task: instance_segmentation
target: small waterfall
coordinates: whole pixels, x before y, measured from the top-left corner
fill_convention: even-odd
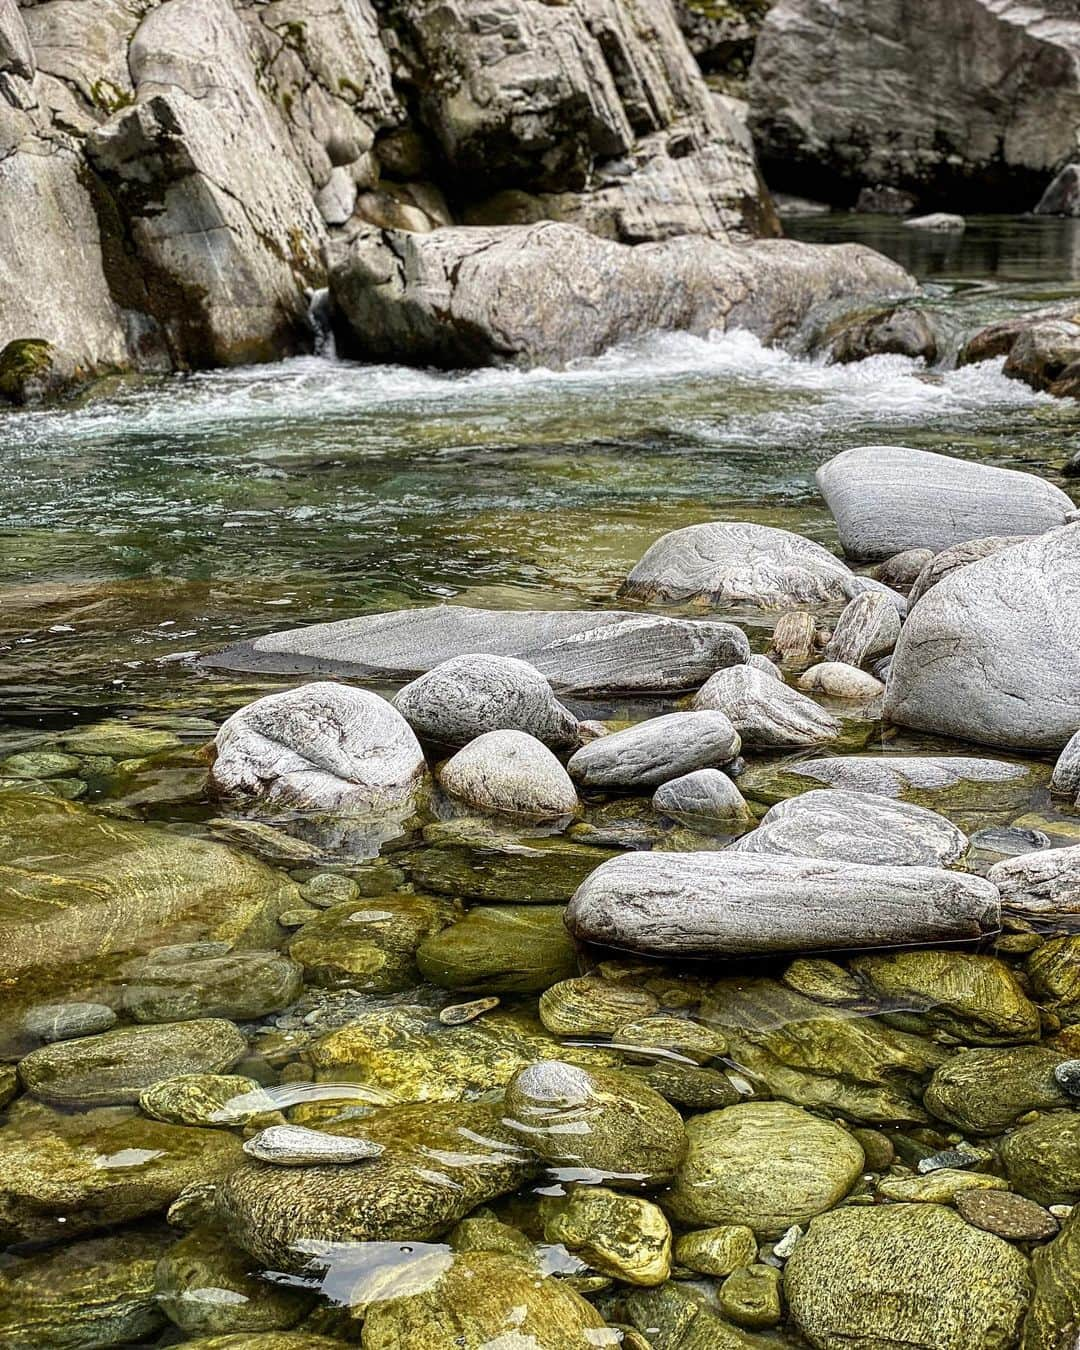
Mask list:
[[[331,309],[328,288],[320,288],[309,293],[308,317],[313,335],[315,355],[329,361],[337,360],[336,344],[331,319]]]

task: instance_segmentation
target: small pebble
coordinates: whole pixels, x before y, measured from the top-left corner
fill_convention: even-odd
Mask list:
[[[772,1254],[781,1260],[786,1260],[793,1252],[797,1244],[804,1234],[803,1228],[796,1224],[788,1228],[772,1247]]]
[[[242,1144],[246,1154],[259,1160],[281,1166],[317,1166],[329,1164],[349,1164],[376,1157],[384,1151],[382,1146],[365,1139],[330,1134],[300,1126],[270,1126]]]
[[[1064,1219],[1070,1216],[1074,1207],[1069,1204],[1056,1204],[1048,1207],[1048,1212],[1058,1219]]]
[[[499,997],[487,997],[466,1002],[447,1006],[439,1011],[439,1023],[450,1026],[457,1026],[471,1021],[499,1006],[500,1001]]]
[[[969,1224],[1007,1239],[1017,1241],[1041,1241],[1051,1238],[1058,1232],[1059,1224],[1056,1218],[1044,1208],[1023,1196],[1004,1190],[966,1190],[957,1195],[955,1201],[956,1209]]]
[[[1058,1064],[1054,1070],[1054,1075],[1057,1082],[1068,1095],[1080,1098],[1080,1059],[1073,1059]]]
[[[862,1147],[865,1155],[867,1168],[872,1172],[882,1172],[892,1164],[896,1156],[896,1152],[891,1140],[884,1134],[873,1129],[857,1128],[852,1130],[852,1134]]]

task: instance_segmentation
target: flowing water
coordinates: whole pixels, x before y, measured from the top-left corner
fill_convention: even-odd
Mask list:
[[[249,680],[200,669],[197,655],[274,629],[441,601],[501,608],[611,608],[619,582],[653,539],[680,525],[723,518],[782,525],[835,548],[835,528],[813,485],[814,469],[848,445],[903,444],[1036,472],[1061,486],[1061,465],[1080,448],[1078,405],[1039,394],[1001,374],[1000,362],[938,370],[892,355],[838,367],[795,357],[737,333],[708,339],[666,334],[562,370],[486,371],[457,375],[302,358],[274,366],[115,382],[63,407],[0,414],[0,755],[57,750],[80,760],[58,778],[106,821],[153,821],[172,837],[225,838],[198,751],[230,711],[288,681]],[[894,256],[927,283],[921,300],[957,338],[1001,316],[1080,293],[1080,230],[1074,222],[984,219],[960,236],[927,236],[882,219],[825,216],[792,219],[788,233],[818,241],[858,238]],[[239,1069],[280,1095],[267,1109],[324,1121],[325,1105],[304,1054],[314,1035],[396,1006],[432,1017],[441,1003],[475,997],[420,985],[407,960],[403,979],[368,982],[308,969],[300,1004],[264,1019],[237,1013],[250,1045]],[[400,1073],[369,1050],[323,1077],[353,1079],[353,1115],[364,1120],[382,1102],[490,1097],[498,1078],[479,1070],[443,1094],[403,1051]],[[404,1249],[394,1241],[324,1259],[326,1305],[377,1302]],[[1080,842],[1080,814],[1050,807],[1044,785],[1004,810],[969,804],[963,827],[1042,823],[1057,843]],[[538,1242],[543,1264],[602,1299],[595,1276],[527,1216],[529,1186],[499,1211]],[[31,991],[39,1004],[96,994],[112,1005],[131,974],[111,968],[107,938],[96,952],[109,971]],[[897,1111],[896,1153],[907,1162],[948,1142],[954,1127],[915,1112]],[[409,896],[408,868],[392,850],[382,864],[333,865],[370,895]],[[3,863],[79,873],[80,857],[43,860],[8,820]],[[768,1095],[759,1036],[722,1062],[741,1086]],[[64,1231],[28,1224],[0,1273],[13,1272]],[[157,1253],[164,1202],[136,1206],[127,1229]],[[689,1010],[705,1025],[700,972],[689,973],[681,999],[669,983],[653,1002]],[[591,803],[592,820],[652,827],[646,804]],[[964,1039],[963,1027],[916,1008],[901,1025],[919,1036]],[[515,1018],[533,1014],[540,984],[491,981]],[[877,725],[860,728],[852,746],[930,748],[927,738],[890,736]],[[154,1317],[110,1344],[164,1344],[181,1333]],[[462,918],[455,902],[483,897],[449,881],[433,903],[437,924]],[[104,723],[161,741],[80,742],[73,733]],[[305,887],[327,860],[271,860]],[[352,1340],[357,1326],[322,1310],[311,1324]],[[416,1251],[441,1274],[455,1258],[442,1242]],[[850,1124],[888,1125],[888,1114],[840,1108]],[[755,649],[766,648],[772,621],[746,617]],[[17,918],[21,882],[8,877],[14,899],[0,897],[0,919]],[[165,924],[156,945],[208,936]],[[12,1104],[10,1131],[29,1130],[25,1095]],[[220,1324],[173,1315],[187,1337]],[[616,717],[637,711],[608,702],[578,711]],[[317,1277],[277,1275],[286,1296]],[[528,944],[551,929],[523,932],[522,967],[531,970]],[[857,1003],[859,1014],[904,1006],[882,1000]],[[240,852],[268,846],[232,835]],[[815,1060],[805,1071],[829,1077],[830,1065]],[[19,965],[5,987],[19,997]],[[415,1027],[398,1046],[415,1049]]]

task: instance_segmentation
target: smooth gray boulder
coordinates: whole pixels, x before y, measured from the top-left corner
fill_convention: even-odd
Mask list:
[[[846,555],[859,560],[881,560],[908,549],[928,547],[939,551],[978,537],[997,535],[1039,535],[1066,522],[1075,509],[1070,498],[1056,486],[1034,475],[905,447],[870,445],[845,450],[817,470],[816,481],[836,522],[841,544]]]
[[[986,878],[998,887],[1004,907],[1030,914],[1051,914],[1080,913],[1080,845],[1046,849],[1007,858],[992,865]]]
[[[901,616],[889,597],[879,592],[863,592],[852,599],[839,616],[830,639],[823,652],[825,662],[838,662],[859,667],[871,659],[892,653],[900,634]]]
[[[362,679],[408,680],[454,657],[478,653],[515,657],[530,663],[558,690],[582,694],[603,692],[678,691],[696,688],[717,669],[749,660],[750,646],[744,632],[729,623],[680,619],[620,611],[497,611],[441,605],[372,615],[274,633],[234,646],[205,660],[208,665],[224,669],[286,673],[317,672]]]
[[[708,601],[711,606],[744,606],[767,609],[792,609],[806,606],[825,607],[843,603],[866,590],[892,595],[878,581],[854,574],[846,564],[822,546],[790,531],[748,522],[708,522],[671,531],[651,545],[620,588],[620,596],[650,602]],[[905,602],[896,595],[896,602],[902,610]]]
[[[748,665],[719,672],[710,678],[694,697],[693,705],[696,710],[718,710],[728,717],[747,748],[795,747],[824,744],[840,735],[841,723],[806,695]]]
[[[587,787],[641,788],[654,787],[698,769],[725,764],[736,758],[740,749],[740,738],[728,717],[721,712],[710,710],[673,713],[650,719],[590,742],[577,751],[569,760],[567,767],[571,778]]]
[[[932,868],[865,865],[838,861],[740,853],[730,849],[720,852],[626,854],[604,862],[578,887],[565,912],[566,927],[579,940],[642,954],[669,957],[746,957],[801,952],[971,940],[1000,927],[1000,904],[996,888],[980,878]]]
[[[488,732],[472,741],[443,765],[439,773],[440,784],[448,794],[482,811],[500,813],[535,820],[552,820],[574,813],[578,804],[576,791],[568,774],[549,748],[536,738],[522,731],[501,730]]]
[[[460,747],[487,732],[505,730],[525,732],[553,748],[571,748],[579,743],[576,717],[556,699],[547,678],[527,662],[512,657],[481,653],[471,653],[445,661],[401,689],[393,703],[420,737]]]
[[[966,228],[966,219],[961,215],[944,212],[936,212],[906,219],[902,222],[904,227],[938,233],[962,233]]]
[[[733,780],[719,769],[705,768],[670,780],[660,786],[653,795],[652,806],[659,812],[677,817],[689,817],[730,825],[744,824],[750,817],[750,809]]]
[[[968,838],[948,820],[930,809],[876,795],[844,789],[824,789],[811,791],[772,806],[755,829],[729,846],[731,851],[754,854],[775,854],[899,867],[949,867],[959,862],[968,849]]]
[[[1052,173],[1076,158],[1076,129],[1080,122],[1080,77],[1075,58],[1080,41],[1080,18],[1071,0],[937,0],[932,9],[903,0],[776,0],[759,32],[750,82],[751,124],[767,181],[780,191],[812,191],[833,201],[851,201],[859,187],[883,185],[908,190],[927,202],[954,202],[969,211],[1027,211]]]
[[[1080,799],[1080,729],[1068,742],[1057,759],[1051,781],[1052,791]]]
[[[210,774],[218,790],[255,797],[273,806],[369,813],[409,809],[427,773],[423,753],[410,726],[388,701],[373,693],[330,682],[317,682],[260,699],[239,710],[223,724],[215,739],[216,757]]]
[[[885,714],[898,724],[1001,747],[1059,751],[1080,727],[1080,524],[1073,524],[1014,547],[960,570],[940,583],[914,607],[903,629],[889,672]]]
[[[909,593],[909,607],[913,605],[939,582],[956,570],[991,556],[1025,540],[1026,536],[1013,535],[976,538],[943,550],[933,555],[920,571]]]
[[[897,265],[858,245],[815,246],[784,240],[765,240],[737,246],[690,235],[628,247],[567,224],[548,223],[441,229],[425,235],[361,228],[329,250],[329,286],[344,354],[364,359],[458,368],[509,364],[559,366],[657,331],[687,331],[704,336],[714,330],[746,330],[768,343],[793,335],[816,307],[841,302],[852,306],[879,294],[911,294],[914,280]]]

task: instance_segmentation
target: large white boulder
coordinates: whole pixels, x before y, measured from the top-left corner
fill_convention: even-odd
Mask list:
[[[410,808],[426,774],[424,755],[410,726],[388,701],[373,693],[332,682],[316,682],[256,700],[230,717],[218,731],[211,779],[220,790],[252,797],[276,807],[377,814]]]
[[[742,853],[730,850],[719,852],[627,854],[604,862],[578,887],[566,911],[567,928],[580,940],[638,953],[668,957],[693,956],[751,957],[793,952],[971,940],[1000,927],[998,890],[984,879],[934,868],[868,865],[839,861]]]
[[[1008,549],[950,574],[919,601],[904,625],[888,674],[885,714],[898,724],[1000,747],[1059,751],[1080,727],[1080,524],[1073,524]]]
[[[817,483],[837,523],[841,545],[848,556],[863,560],[881,560],[908,549],[929,548],[939,551],[985,536],[1036,535],[1066,523],[1075,509],[1070,498],[1056,486],[1034,475],[903,446],[860,446],[841,452],[816,471]]]

